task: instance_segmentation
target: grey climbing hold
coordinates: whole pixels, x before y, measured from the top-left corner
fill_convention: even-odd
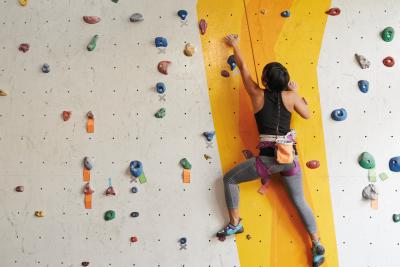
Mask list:
[[[355,57],[357,61],[362,69],[365,69],[370,67],[370,61],[367,60],[363,55],[355,54]]]
[[[45,63],[46,64],[43,64],[42,68],[42,72],[45,73],[49,73],[50,72],[50,68],[49,64]]]
[[[188,43],[185,45],[184,54],[189,57],[193,56],[195,52],[195,48],[192,44]]]
[[[362,168],[367,169],[371,169],[375,168],[375,162],[374,158],[371,154],[367,152],[364,152],[360,155],[359,160],[359,164]]]
[[[94,35],[87,46],[87,50],[89,51],[93,51],[96,48],[98,37],[97,33],[96,35]]]
[[[144,18],[142,14],[140,13],[135,13],[130,16],[130,21],[133,22],[140,22],[144,20]]]
[[[339,108],[341,109],[336,109],[332,111],[331,116],[332,119],[336,121],[342,121],[346,119],[347,117],[347,111],[343,108]]]
[[[84,160],[84,166],[87,170],[91,170],[93,168],[94,164],[94,159],[90,157],[85,157]]]
[[[359,81],[358,82],[358,86],[360,91],[364,93],[367,93],[369,89],[369,82],[366,80],[361,80]]]
[[[160,94],[164,94],[166,90],[166,87],[164,83],[162,82],[160,82],[156,84],[156,91]]]
[[[370,200],[374,200],[378,199],[378,193],[377,189],[374,184],[370,184],[364,188],[362,192],[362,197],[365,199]]]
[[[155,114],[156,119],[157,118],[161,118],[165,117],[166,113],[166,109],[164,108],[159,109]]]

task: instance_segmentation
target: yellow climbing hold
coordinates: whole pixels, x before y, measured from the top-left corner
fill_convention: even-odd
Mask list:
[[[0,96],[7,96],[8,95],[7,92],[3,91],[5,90],[0,89]]]
[[[44,211],[35,211],[35,216],[38,217],[44,217],[45,215]]]
[[[19,4],[22,6],[26,6],[28,2],[28,0],[19,0]]]

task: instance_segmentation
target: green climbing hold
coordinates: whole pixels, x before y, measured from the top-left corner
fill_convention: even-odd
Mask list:
[[[111,0],[112,2],[117,3],[120,1],[118,0]]]
[[[87,48],[88,51],[93,51],[96,47],[97,42],[98,38],[98,35],[94,35],[88,45]]]
[[[109,221],[115,218],[115,211],[111,210],[109,210],[105,213],[104,218],[106,221]]]
[[[164,108],[159,109],[155,114],[156,119],[157,118],[161,118],[165,117],[166,113],[166,109]]]
[[[390,27],[386,27],[381,33],[381,35],[382,39],[386,42],[389,42],[393,40],[394,36],[394,28]]]
[[[394,222],[396,222],[396,223],[400,221],[400,214],[393,214],[393,218],[392,216]]]
[[[359,162],[360,166],[366,169],[370,169],[375,168],[375,161],[373,157],[370,153],[366,152],[364,152],[360,155],[359,160]]]
[[[184,158],[180,160],[180,163],[184,169],[191,169],[192,167],[192,166],[189,161],[185,158]]]

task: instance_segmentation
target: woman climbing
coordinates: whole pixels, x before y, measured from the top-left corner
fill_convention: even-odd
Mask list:
[[[264,182],[268,182],[269,174],[280,173],[286,188],[310,236],[312,242],[313,266],[320,266],[324,261],[324,248],[320,243],[315,220],[312,211],[304,199],[301,171],[298,162],[298,158],[294,144],[294,131],[290,130],[291,114],[293,110],[306,120],[311,116],[305,99],[300,97],[297,92],[297,84],[291,80],[286,68],[279,63],[273,62],[266,65],[263,70],[261,79],[265,90],[260,88],[256,82],[252,80],[248,68],[244,62],[238,46],[238,35],[229,35],[225,37],[226,44],[233,48],[235,60],[240,72],[246,90],[251,100],[260,137],[260,142],[259,146],[260,152],[258,157],[248,159],[235,167],[225,174],[224,180],[225,197],[230,219],[229,224],[216,234],[220,238],[239,233],[243,233],[244,229],[239,216],[239,183],[255,180],[261,176]]]

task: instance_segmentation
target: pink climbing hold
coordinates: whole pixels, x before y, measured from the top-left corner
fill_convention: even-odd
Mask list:
[[[226,78],[230,77],[230,75],[228,71],[224,70],[221,71],[221,76],[225,77]]]
[[[83,16],[83,19],[86,23],[91,24],[95,24],[101,21],[101,18],[97,16]]]
[[[71,111],[63,111],[63,115],[62,113],[63,119],[64,121],[68,121],[69,120],[71,115]]]
[[[27,53],[25,52],[29,51],[30,45],[27,43],[22,43],[21,45],[20,43],[19,50],[20,51],[24,53]]]
[[[204,35],[206,33],[207,27],[208,26],[206,21],[203,19],[202,18],[199,22],[199,26],[201,34]]]
[[[163,74],[168,75],[168,67],[171,63],[171,61],[162,61],[158,63],[158,71]]]
[[[395,63],[394,58],[389,56],[383,59],[383,64],[388,67],[393,67]]]
[[[308,161],[306,164],[307,167],[311,169],[315,169],[319,167],[320,167],[320,162],[317,160],[310,160],[312,161]]]
[[[338,8],[331,8],[325,12],[327,14],[332,16],[336,16],[340,14],[341,12],[342,11]]]

